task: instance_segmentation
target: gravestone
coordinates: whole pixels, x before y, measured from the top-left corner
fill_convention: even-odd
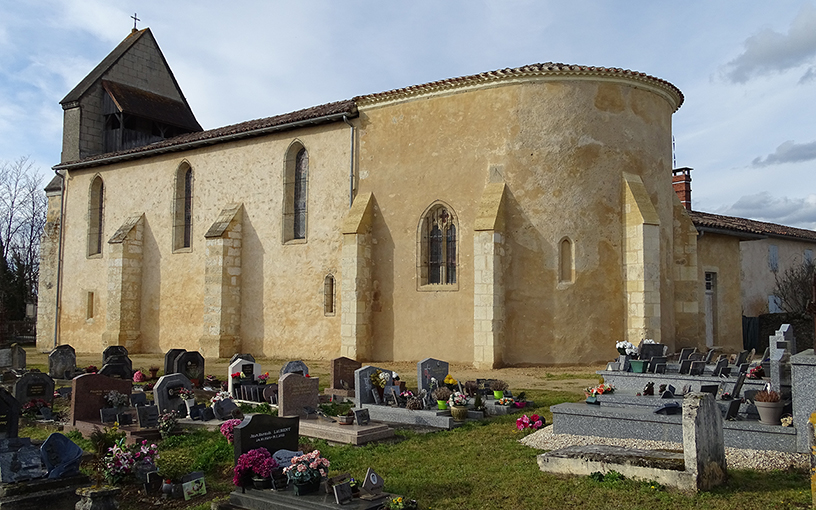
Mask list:
[[[137,408],[138,420],[140,428],[158,428],[159,408],[155,405],[147,405],[145,406],[141,406]]]
[[[716,396],[719,389],[719,384],[708,384],[706,385],[701,385],[701,389],[700,392],[703,393],[707,393],[713,395],[711,396]]]
[[[706,361],[692,361],[690,369],[689,374],[693,376],[699,376],[703,375],[706,365]]]
[[[83,453],[82,449],[67,437],[60,433],[56,432],[49,435],[40,447],[42,459],[48,472],[48,479],[55,479],[64,478],[79,475],[79,467]]]
[[[744,350],[739,353],[734,364],[737,366],[739,366],[743,364],[748,360],[749,352],[750,351]]]
[[[19,482],[41,478],[45,477],[46,471],[42,461],[40,448],[32,445],[29,438],[0,439],[0,482],[4,483]]]
[[[618,359],[619,369],[626,372],[629,371],[631,366],[630,361],[630,356],[626,355],[620,355]]]
[[[95,422],[99,420],[99,410],[107,406],[104,396],[111,391],[117,391],[125,395],[130,395],[132,391],[132,381],[128,380],[111,378],[100,374],[82,374],[73,379],[72,383],[71,418],[71,424],[75,426],[77,421],[86,421]]]
[[[721,377],[719,376],[723,375],[723,370],[725,370],[728,366],[728,360],[726,359],[720,359],[715,366],[713,371],[713,375],[716,377]]]
[[[256,360],[252,354],[246,353],[235,353],[230,359],[229,363],[230,365],[235,361],[238,359],[243,359],[248,361],[255,362]]]
[[[781,393],[781,389],[783,385],[790,385],[791,367],[789,362],[791,355],[796,353],[796,342],[794,337],[793,330],[790,324],[783,324],[775,334],[769,338],[770,360],[770,381],[771,389]]]
[[[204,404],[196,404],[189,408],[189,417],[193,420],[202,420],[204,411],[208,407]]]
[[[355,416],[355,421],[359,426],[368,425],[370,422],[370,414],[368,409],[365,408],[361,409],[354,409],[353,412]]]
[[[206,407],[203,412],[202,415],[202,421],[209,421],[215,419],[215,417],[213,407]]]
[[[0,349],[0,369],[9,369],[18,370],[26,368],[26,352],[18,344],[14,343],[10,348]]]
[[[712,362],[714,356],[717,351],[717,349],[712,349],[708,351],[705,357],[704,361],[708,364]]]
[[[280,417],[295,416],[306,417],[307,413],[304,411],[304,407],[318,408],[319,404],[319,378],[313,377],[307,377],[293,373],[287,373],[281,377],[279,381],[278,400],[278,412]]]
[[[261,373],[261,365],[253,361],[245,360],[239,358],[230,364],[227,375],[228,383],[228,391],[231,395],[235,395],[234,390],[235,385],[232,377],[231,376],[233,373],[240,372],[247,376],[251,377],[252,381],[254,382],[256,376]]]
[[[53,403],[54,387],[54,380],[46,374],[39,372],[27,372],[14,383],[14,397],[23,405],[32,400],[43,400],[51,404]]]
[[[105,363],[100,369],[98,373],[110,377],[124,379],[132,379],[133,373],[132,362],[127,355],[113,354],[109,354]]]
[[[166,352],[164,362],[164,375],[169,375],[174,373],[174,362],[177,357],[181,354],[187,351],[184,349],[171,349]]]
[[[735,399],[739,399],[739,394],[741,391],[746,377],[746,373],[741,373],[738,377],[731,392],[731,396]]]
[[[76,369],[76,354],[74,348],[69,345],[61,345],[53,349],[49,355],[49,375],[55,379],[64,379],[67,375],[72,375]]]
[[[689,374],[692,362],[691,360],[687,359],[684,360],[680,362],[679,373],[680,375],[684,375]]]
[[[154,387],[154,401],[161,412],[176,410],[180,411],[183,406],[184,412],[180,414],[186,417],[186,405],[177,391],[182,388],[192,389],[192,385],[186,377],[180,374],[173,373],[169,375],[165,375],[159,378]]]
[[[345,357],[341,357],[331,360],[331,388],[326,390],[326,393],[346,397],[354,397],[354,371],[362,367],[361,363],[355,360]]]
[[[659,362],[661,363],[656,363],[654,367],[654,373],[657,374],[665,374],[667,365],[665,362]]]
[[[0,387],[0,439],[8,439],[17,438],[18,432],[19,418],[21,410],[20,402],[4,388]]]
[[[263,391],[263,396],[264,402],[271,403],[269,404],[277,405],[278,390],[279,388],[277,384],[267,384]]]
[[[654,356],[650,358],[644,358],[650,360],[649,365],[647,371],[648,372],[654,373],[657,365],[661,363],[665,365],[667,361],[667,357],[663,356]],[[646,344],[649,345],[659,345],[657,344]]]
[[[130,395],[130,401],[132,406],[135,407],[144,406],[148,404],[147,395],[143,392],[137,392]]]
[[[198,351],[186,351],[178,355],[174,363],[174,373],[178,373],[187,377],[194,386],[199,387],[204,380],[205,374],[205,359]]]
[[[305,376],[309,375],[309,370],[306,364],[300,360],[295,361],[289,361],[281,368],[280,373],[281,378],[286,374],[290,373],[297,374]]]
[[[332,484],[332,489],[334,493],[336,504],[341,505],[346,504],[352,502],[353,494],[351,486],[349,481],[345,481],[338,484]]]
[[[693,353],[689,355],[688,359],[693,362],[694,361],[704,361],[706,356],[703,353],[699,352],[693,352]]]
[[[383,479],[371,468],[368,468],[362,485],[362,489],[372,495],[379,495],[382,491],[384,483]]]
[[[432,358],[426,358],[417,363],[417,371],[418,391],[424,389],[431,392],[431,378],[436,379],[438,385],[442,385],[445,378],[449,373],[449,363],[444,361]]]
[[[100,423],[112,423],[118,421],[118,417],[119,411],[117,408],[100,408]]]
[[[234,459],[236,464],[240,455],[256,448],[265,448],[273,455],[279,450],[283,449],[296,451],[298,447],[299,431],[299,418],[295,417],[290,418],[276,417],[266,414],[255,414],[246,418],[233,429],[234,439]]]
[[[214,402],[211,408],[215,419],[224,420],[235,418],[234,414],[236,411],[241,412],[234,400],[230,399],[225,399]]]
[[[727,472],[725,456],[722,415],[715,401],[713,396],[700,393],[689,393],[683,400],[682,422],[683,426],[683,449],[685,461],[685,471],[695,479],[698,490],[707,490],[724,482],[727,476]]]
[[[680,353],[679,360],[681,362],[688,359],[691,354],[695,352],[696,352],[696,348],[682,348]]]
[[[663,357],[667,346],[663,344],[647,344],[641,343],[639,350],[639,358],[644,360],[648,360],[654,357]]]
[[[126,347],[122,346],[117,346],[109,346],[105,348],[102,354],[102,363],[103,365],[109,362],[109,359],[113,356],[128,357],[129,353]],[[132,364],[131,367],[132,370]]]
[[[724,419],[727,420],[736,420],[738,416],[740,405],[741,403],[739,399],[729,401],[727,410],[726,411]]]
[[[361,406],[363,404],[371,404],[375,403],[375,399],[371,392],[374,388],[369,376],[379,370],[390,373],[390,371],[373,366],[367,365],[362,367],[354,372],[355,402],[357,406]]]

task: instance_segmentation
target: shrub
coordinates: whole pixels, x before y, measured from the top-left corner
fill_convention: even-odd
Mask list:
[[[442,400],[447,401],[450,397],[452,395],[452,391],[446,387],[441,387],[433,390],[432,395],[433,398],[438,401]]]

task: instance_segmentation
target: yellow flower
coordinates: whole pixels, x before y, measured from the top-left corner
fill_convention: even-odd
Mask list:
[[[446,384],[455,384],[458,382],[449,374],[445,377],[444,382]]]

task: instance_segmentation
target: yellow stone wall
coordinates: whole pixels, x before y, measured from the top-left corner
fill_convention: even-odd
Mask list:
[[[748,241],[741,243],[741,277],[743,282],[742,293],[742,302],[743,314],[747,316],[757,316],[768,312],[768,297],[773,294],[775,283],[775,275],[769,264],[769,251],[771,246],[777,246],[778,276],[782,276],[785,270],[802,263],[805,259],[805,251],[810,250],[812,256],[816,258],[816,242],[804,242],[781,238],[768,238],[763,240]]]
[[[706,232],[697,240],[699,272],[698,280],[701,291],[700,303],[701,321],[704,321],[704,306],[703,295],[705,291],[705,272],[717,272],[716,299],[716,318],[714,344],[731,352],[738,352],[742,350],[743,343],[742,338],[740,266],[740,241],[735,237]],[[703,322],[701,346],[705,346],[705,331]]]

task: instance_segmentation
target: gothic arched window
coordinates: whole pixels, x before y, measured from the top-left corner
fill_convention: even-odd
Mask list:
[[[87,252],[88,256],[102,255],[102,245],[104,214],[104,185],[100,176],[96,176],[91,183],[89,202],[88,223],[88,235]]]
[[[284,186],[284,202],[283,241],[306,240],[307,224],[309,157],[308,153],[300,142],[295,142],[290,148],[288,152],[285,165]]]
[[[194,176],[192,168],[185,162],[178,169],[176,175],[176,183],[174,205],[174,230],[173,235],[174,243],[173,250],[182,250],[187,248],[191,248],[192,234],[192,220],[193,188]]]
[[[437,203],[430,207],[422,217],[419,228],[418,277],[421,285],[453,285],[457,283],[457,220],[449,207],[441,203]]]

